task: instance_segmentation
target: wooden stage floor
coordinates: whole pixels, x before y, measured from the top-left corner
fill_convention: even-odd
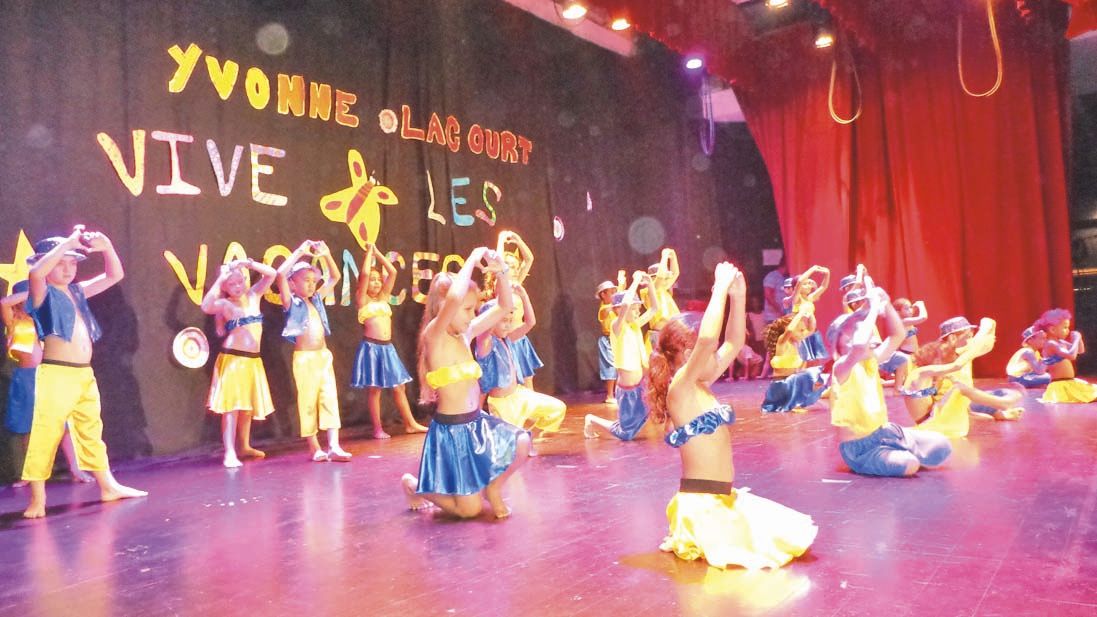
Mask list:
[[[608,411],[590,397],[572,400],[564,431],[540,446],[540,453],[513,478],[505,494],[515,514],[508,520],[447,521],[436,514],[408,512],[397,482],[402,473],[416,470],[422,436],[398,436],[388,441],[346,440],[356,459],[349,464],[308,462],[302,450],[277,447],[270,458],[227,472],[216,457],[122,464],[116,471],[122,482],[151,491],[147,499],[99,505],[96,487],[52,481],[48,519],[22,521],[27,489],[0,491],[0,615],[97,617],[151,615],[373,616],[394,615],[919,615],[1097,615],[1097,417],[1097,405],[1043,406],[1030,396],[1021,422],[976,421],[944,467],[905,480],[853,476],[840,461],[825,408],[802,414],[763,416],[758,411],[764,382],[720,383],[716,391],[735,406],[740,420],[732,427],[737,485],[813,516],[821,531],[809,554],[776,571],[719,570],[657,551],[666,528],[664,507],[676,489],[679,469],[676,453],[650,431],[639,442],[582,439],[582,415]],[[909,424],[899,400],[890,400],[892,419]]]

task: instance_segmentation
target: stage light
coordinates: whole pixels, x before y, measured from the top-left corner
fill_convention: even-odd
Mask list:
[[[565,19],[576,20],[583,18],[587,14],[587,9],[581,4],[577,2],[571,2],[564,8],[561,14]]]
[[[814,43],[815,47],[821,49],[831,47],[834,43],[834,38],[832,33],[826,28],[819,28],[816,33]]]
[[[771,9],[778,9],[787,7],[789,4],[789,0],[766,0],[766,6]]]
[[[692,56],[686,59],[685,68],[691,70],[697,70],[703,67],[703,59],[697,56]]]
[[[615,31],[621,31],[626,30],[632,26],[627,19],[623,18],[616,18],[611,24],[611,29]]]

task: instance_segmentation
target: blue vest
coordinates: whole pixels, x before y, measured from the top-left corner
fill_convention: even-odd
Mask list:
[[[283,338],[292,343],[296,342],[297,336],[304,334],[308,324],[308,308],[303,298],[293,295],[289,306],[284,308],[286,315],[286,321],[282,334]],[[326,335],[330,336],[331,332],[325,307],[318,293],[307,300],[311,302],[319,316]]]
[[[67,289],[75,301],[75,305],[60,289],[48,284],[45,297],[41,305],[35,308],[32,303],[32,299],[28,296],[25,307],[27,314],[33,318],[39,339],[44,339],[52,334],[67,342],[71,342],[75,325],[76,311],[79,310],[90,338],[93,343],[99,340],[102,335],[101,329],[88,306],[86,297],[80,284],[70,283]]]
[[[513,383],[511,378],[513,369],[512,356],[508,344],[492,334],[490,351],[484,357],[475,359],[481,368],[481,376],[479,382],[481,392],[485,394],[496,388],[508,386]]]

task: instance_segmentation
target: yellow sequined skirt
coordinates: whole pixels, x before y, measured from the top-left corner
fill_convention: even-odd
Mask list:
[[[223,352],[216,359],[209,396],[208,406],[211,411],[221,414],[236,411],[241,411],[247,413],[257,420],[262,419],[271,414],[274,410],[264,367],[260,358]]]
[[[1055,380],[1050,383],[1039,400],[1043,403],[1088,403],[1097,400],[1097,385],[1076,378],[1072,379]]]
[[[736,565],[749,569],[776,568],[803,554],[815,539],[818,529],[811,517],[770,500],[753,495],[747,488],[735,490],[732,495],[678,492],[667,506],[669,533],[660,546],[661,550],[674,553],[684,560],[704,559],[712,566],[720,568]]]

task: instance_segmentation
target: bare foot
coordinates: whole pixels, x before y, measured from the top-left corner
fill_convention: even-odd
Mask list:
[[[139,490],[116,483],[111,486],[101,488],[101,501],[106,502],[130,498],[143,497],[149,494],[145,491]]]
[[[382,430],[375,430],[373,433],[373,439],[383,440],[384,439],[389,439],[392,437]]]
[[[223,461],[224,467],[229,468],[237,468],[242,466],[242,462],[234,455],[226,455]]]
[[[431,503],[416,494],[416,490],[418,485],[418,480],[415,476],[405,473],[401,479],[401,486],[407,500],[409,509],[415,511],[427,509],[431,507]]]
[[[405,427],[406,433],[410,434],[413,433],[424,433],[428,431],[427,427],[416,422],[417,423],[411,424],[406,424]]]
[[[23,488],[29,485],[29,482],[24,480],[19,480],[11,485],[12,488],[15,489]]]
[[[584,422],[583,433],[585,438],[589,439],[593,439],[598,438],[598,434],[594,429],[591,421],[591,417],[589,414],[584,418]]]
[[[29,519],[45,517],[45,502],[36,503],[33,499],[23,514],[23,517]]]
[[[239,454],[241,458],[252,458],[261,459],[266,457],[266,452],[256,449],[252,447],[248,446],[248,447],[241,448]]]
[[[502,519],[508,517],[512,512],[510,508],[503,501],[500,487],[493,483],[487,486],[483,492],[485,497],[491,506],[496,519]]]
[[[1019,419],[1023,413],[1023,408],[1015,407],[997,411],[994,415],[995,419],[1003,421],[1010,421]]]
[[[82,470],[77,469],[77,470],[72,471],[72,481],[75,483],[89,483],[94,482],[94,477],[89,473]]]

